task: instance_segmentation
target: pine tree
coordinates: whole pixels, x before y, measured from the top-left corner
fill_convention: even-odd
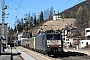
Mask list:
[[[41,11],[40,16],[40,23],[44,22],[43,13],[43,11]]]
[[[36,25],[36,14],[34,17],[34,25]]]

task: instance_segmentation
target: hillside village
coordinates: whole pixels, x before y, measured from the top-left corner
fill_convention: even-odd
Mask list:
[[[15,33],[16,37],[18,34],[18,38],[17,36],[18,40],[21,40],[24,34],[25,35],[29,35],[27,34],[28,32],[32,32],[29,36],[29,38],[32,36],[36,36],[38,34],[42,32],[44,32],[48,30],[54,30],[55,32],[60,31],[62,34],[62,38],[64,42],[64,46],[67,47],[72,47],[72,46],[78,49],[79,48],[84,48],[90,44],[90,40],[89,42],[90,38],[90,34],[87,32],[90,32],[90,31],[89,27],[88,29],[87,26],[84,25],[82,29],[82,26],[80,32],[79,29],[81,27],[77,27],[80,25],[76,25],[75,21],[76,22],[78,19],[74,16],[73,18],[70,14],[70,17],[67,13],[66,15],[67,11],[69,14],[70,9],[73,11],[74,11],[74,9],[78,11],[78,9],[76,9],[73,7],[71,8],[66,10],[65,11],[65,12],[60,13],[62,14],[56,14],[54,10],[53,20],[52,18],[52,20],[49,20],[45,22],[44,23],[39,25],[40,26],[35,27],[27,32],[27,33],[23,32],[16,34]],[[81,6],[83,6],[81,5],[87,2],[86,0],[85,2],[83,2],[77,5],[74,7],[78,6],[78,8]],[[64,17],[63,18],[62,13],[64,13]],[[82,39],[82,35],[83,33],[83,37]],[[87,25],[89,23],[88,21]],[[75,15],[74,13],[73,15]],[[81,41],[82,40],[84,41]]]
[[[54,17],[57,17],[59,15],[54,15],[53,18],[53,19],[55,20],[51,20],[44,23],[44,24],[37,27],[31,30],[32,32],[32,36],[35,36],[39,33],[41,32],[39,31],[44,32],[48,30],[54,30],[56,33],[58,29],[59,30],[60,30],[62,34],[62,38],[64,42],[64,46],[66,47],[70,47],[73,46],[73,48],[78,48],[76,49],[81,48],[83,48],[81,43],[83,42],[82,40],[80,44],[79,42],[81,41],[78,41],[82,39],[81,38],[79,34],[78,33],[77,27],[74,25],[74,23],[76,19],[74,18],[67,18],[61,19],[63,18],[57,18],[55,19]],[[21,40],[23,35],[23,33],[19,33],[18,36],[18,40]],[[88,39],[85,43],[88,42],[89,45],[90,42],[88,41],[89,39],[89,37],[86,39]],[[84,43],[84,47],[86,46]],[[85,36],[86,37],[89,35]],[[89,28],[89,30],[90,30],[90,29]],[[82,46],[79,46],[80,45]]]

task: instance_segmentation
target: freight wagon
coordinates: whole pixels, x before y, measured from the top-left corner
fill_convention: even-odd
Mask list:
[[[21,46],[23,47],[30,48],[30,39],[26,38],[22,38],[21,41]]]
[[[36,41],[36,37],[32,37],[31,39],[30,37],[30,48],[31,50],[35,50],[36,44],[35,45]]]

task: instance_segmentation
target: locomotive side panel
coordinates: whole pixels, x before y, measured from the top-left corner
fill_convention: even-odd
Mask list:
[[[34,36],[33,45],[34,51],[36,48],[36,36],[35,38]]]
[[[43,33],[39,35],[36,37],[36,50],[41,51],[45,51],[46,49],[46,44],[45,33]]]

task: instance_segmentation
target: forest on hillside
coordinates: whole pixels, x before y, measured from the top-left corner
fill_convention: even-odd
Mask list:
[[[82,37],[84,37],[84,32],[85,28],[89,28],[88,27],[90,28],[90,0],[87,0],[83,2],[72,7],[60,13],[60,14],[62,17],[63,18],[76,18],[75,25],[77,28]]]

